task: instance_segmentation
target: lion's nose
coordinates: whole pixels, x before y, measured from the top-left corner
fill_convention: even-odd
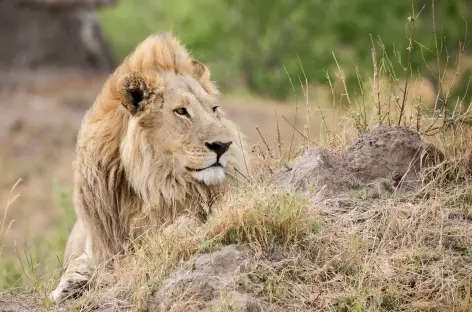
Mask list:
[[[216,141],[212,142],[205,142],[206,147],[211,150],[215,152],[217,154],[217,158],[218,158],[226,152],[229,148],[232,143],[232,141],[224,142],[219,141]]]

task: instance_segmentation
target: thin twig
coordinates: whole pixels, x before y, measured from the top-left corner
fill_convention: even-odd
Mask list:
[[[435,101],[434,110],[438,109],[437,108],[437,104],[439,99],[439,96],[442,92],[442,86],[441,79],[439,78],[441,75],[440,59],[439,54],[440,56],[437,37],[437,31],[435,15],[435,0],[432,0],[432,17],[433,33],[436,51],[435,52],[436,56],[437,68],[437,90],[438,88],[437,96]],[[442,106],[445,106],[445,103],[442,103]]]
[[[417,132],[420,132],[421,128],[421,108],[420,106],[421,102],[421,98],[420,96],[419,102],[416,106],[416,128]]]
[[[374,102],[377,109],[377,116],[379,125],[382,125],[382,117],[381,106],[380,97],[379,78],[379,74],[377,58],[375,47],[372,36],[371,34],[370,36],[372,44],[372,58],[374,70],[373,75],[373,80],[374,98]]]
[[[338,62],[334,52],[332,52],[332,54],[336,64],[339,71],[339,75],[338,77],[342,80],[345,93],[346,96],[348,100],[349,105],[352,106],[352,102],[351,101],[346,83],[346,77],[344,72],[341,68]]]
[[[286,73],[289,78],[290,83],[295,96],[295,105],[296,103],[295,112],[295,118],[294,116],[295,124],[298,116],[298,108],[299,110],[298,102],[298,98],[294,85],[290,76],[286,68],[284,66],[284,69]],[[292,135],[291,142],[290,142],[287,160],[288,161],[290,160],[293,143],[295,132],[294,130],[292,133]]]
[[[309,141],[310,137],[311,116],[311,113],[309,103],[309,99],[308,80],[304,70],[303,66],[299,57],[298,58],[299,62],[303,75],[304,79],[304,83],[300,80],[301,87],[304,94],[305,103],[306,111],[306,135]],[[323,119],[323,115],[322,113],[320,109],[320,111]]]
[[[336,107],[335,95],[335,91],[334,86],[329,75],[329,72],[325,70],[325,75],[327,80],[330,87],[332,97],[332,101],[333,109],[337,108]]]
[[[255,127],[258,133],[266,147],[270,156],[272,156],[272,153],[270,148],[264,137],[260,131],[258,126]]]
[[[242,173],[235,167],[234,166],[234,170],[247,180],[249,183],[250,181],[251,180]]]
[[[414,7],[414,0],[411,0],[412,14],[409,19],[409,25],[412,25],[408,28],[407,26],[408,44],[409,42],[408,49],[408,61],[406,69],[408,73],[406,77],[405,84],[403,90],[403,96],[402,103],[400,109],[400,113],[397,125],[401,125],[401,123],[405,109],[408,91],[409,81],[410,77],[412,74],[412,55],[414,39],[414,30],[416,17]]]
[[[282,117],[294,130],[295,131],[299,133],[302,137],[306,139],[309,143],[314,144],[314,142],[308,140],[308,138],[301,132],[292,124],[290,123],[284,115],[282,115]]]
[[[1,222],[0,231],[0,235],[5,236],[7,235],[8,230],[13,222],[13,220],[10,222],[7,228],[4,233],[6,218],[7,220],[7,215],[10,207],[16,200],[19,196],[19,194],[12,196],[13,191],[18,185],[22,180],[20,177],[15,184],[13,186],[10,191],[4,213]],[[2,255],[3,249],[3,245],[0,245],[0,256]]]
[[[282,144],[280,130],[278,116],[276,110],[274,110],[275,115],[276,119],[276,121],[277,136],[278,146],[279,154],[281,157],[282,153]]]
[[[249,173],[248,165],[247,162],[246,157],[245,155],[243,146],[241,136],[239,129],[238,130],[238,135],[240,143],[241,151],[242,149],[243,158],[245,163],[246,171],[247,172]]]
[[[266,166],[270,173],[271,175],[273,172],[273,170],[267,162],[268,162],[267,158],[265,154],[262,150],[260,146],[258,145],[260,152],[259,156],[260,155],[264,161],[264,165]]]

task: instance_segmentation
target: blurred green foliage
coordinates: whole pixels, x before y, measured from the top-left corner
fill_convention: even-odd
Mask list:
[[[438,71],[436,59],[439,54],[441,66],[454,66],[454,59],[459,41],[465,37],[467,21],[472,19],[472,7],[467,0],[449,0],[445,1],[415,0],[413,17],[411,0],[386,1],[372,0],[260,0],[256,1],[242,0],[180,0],[166,1],[144,0],[120,0],[118,5],[100,13],[101,22],[110,41],[116,57],[120,60],[133,49],[135,45],[151,33],[172,30],[191,50],[195,57],[209,64],[217,81],[226,89],[244,87],[259,94],[282,98],[293,93],[290,77],[295,85],[300,85],[300,79],[304,82],[304,72],[310,83],[326,83],[326,71],[332,71],[336,66],[332,52],[336,54],[337,59],[346,71],[350,85],[357,84],[354,69],[358,68],[361,75],[372,74],[372,40],[378,53],[388,57],[396,67],[395,75],[403,76],[407,65],[409,40],[407,34],[408,27],[415,23],[414,43],[411,58],[411,72],[435,76]]]

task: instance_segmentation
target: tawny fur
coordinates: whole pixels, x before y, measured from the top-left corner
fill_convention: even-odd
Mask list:
[[[208,201],[224,192],[230,182],[239,180],[248,174],[246,160],[247,154],[244,139],[237,126],[227,119],[222,111],[216,107],[218,100],[218,90],[211,80],[208,68],[192,58],[186,50],[171,34],[167,33],[148,37],[123,62],[108,79],[93,105],[84,117],[78,136],[74,166],[74,202],[78,220],[70,235],[65,254],[66,270],[58,286],[51,296],[55,301],[60,301],[89,279],[95,268],[111,259],[123,250],[130,238],[168,222],[183,214],[197,215],[203,212]],[[225,169],[213,168],[218,174],[207,171],[192,173],[188,168],[205,168],[216,156],[205,147],[205,142],[232,141],[230,148],[221,158],[221,162],[226,165]],[[177,107],[185,107],[192,118],[174,113]],[[203,183],[194,177],[209,175],[207,180],[219,182],[210,185]],[[219,181],[221,175],[227,176],[224,180]]]

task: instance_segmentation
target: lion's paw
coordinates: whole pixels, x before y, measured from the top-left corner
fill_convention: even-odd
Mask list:
[[[49,298],[56,303],[59,303],[65,300],[69,299],[73,299],[78,297],[82,294],[87,283],[87,280],[65,280],[60,282],[56,289],[49,294]]]
[[[61,287],[58,287],[48,295],[49,299],[56,303],[60,303],[64,298],[65,297],[65,293]]]

